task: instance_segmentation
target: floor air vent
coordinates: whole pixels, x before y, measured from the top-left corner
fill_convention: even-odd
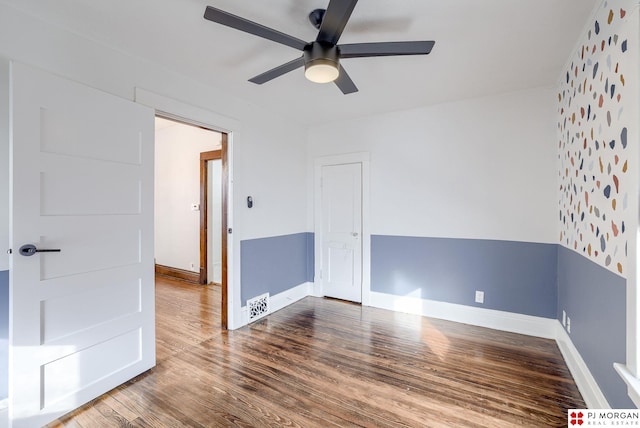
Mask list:
[[[269,293],[267,293],[257,296],[251,299],[247,300],[248,320],[250,322],[252,322],[267,315],[269,312]]]

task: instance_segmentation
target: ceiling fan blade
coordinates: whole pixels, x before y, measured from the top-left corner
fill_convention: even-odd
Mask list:
[[[323,18],[316,41],[336,45],[356,5],[357,0],[330,0],[329,4]]]
[[[291,61],[281,65],[261,74],[249,79],[250,82],[258,84],[262,84],[267,82],[278,77],[298,68],[304,66],[304,57],[302,56]]]
[[[417,55],[425,55],[430,53],[435,43],[434,41],[410,41],[406,42],[390,42],[368,43],[345,44],[339,46],[340,56],[342,58],[371,57],[384,56]]]
[[[204,14],[204,18],[211,21],[248,33],[291,47],[302,51],[308,43],[297,38],[248,20],[210,6],[207,6]]]
[[[358,92],[358,89],[354,83],[349,76],[345,69],[340,64],[339,69],[339,76],[334,82],[338,87],[345,95],[351,93]]]

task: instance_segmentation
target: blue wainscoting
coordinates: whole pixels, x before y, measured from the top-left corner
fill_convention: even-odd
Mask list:
[[[492,240],[440,238],[373,235],[371,239],[371,291],[479,307],[555,319],[557,314],[557,291],[556,282],[557,260],[557,245],[536,243]],[[484,291],[484,304],[475,303],[475,290]]]
[[[244,307],[246,300],[267,292],[272,296],[307,282],[312,282],[314,274],[314,252],[313,248],[314,242],[313,233],[306,232],[295,234],[247,240],[241,241],[241,302]]]
[[[0,400],[4,399],[8,397],[8,334],[9,312],[9,271],[0,271]]]
[[[626,363],[626,279],[600,266],[572,250],[559,245],[558,260],[558,319],[562,319],[563,309],[571,321],[571,340],[584,360],[610,405],[614,408],[636,408],[627,395],[627,387],[613,367],[613,362]]]

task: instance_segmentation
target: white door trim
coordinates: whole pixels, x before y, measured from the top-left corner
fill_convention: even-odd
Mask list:
[[[9,208],[8,204],[9,198],[9,103],[0,103],[0,127],[3,131],[0,134],[0,159],[2,159],[0,166],[0,198],[3,202],[0,209],[0,271],[9,270],[9,256],[7,251],[10,247],[9,238]],[[10,91],[9,86],[9,61],[0,57],[0,99],[8,99]],[[0,399],[0,428],[5,428],[9,426],[8,413],[8,398],[3,399],[5,400]],[[8,364],[4,367],[0,367],[0,371],[4,370],[8,373]],[[8,321],[9,314],[2,314],[1,316],[6,316]],[[4,338],[8,340],[8,336]]]
[[[238,120],[227,117],[203,108],[140,88],[135,87],[135,102],[154,108],[157,114],[184,122],[205,127],[214,130],[225,132],[228,136],[227,154],[228,162],[228,180],[227,185],[228,189],[227,228],[233,228],[234,219],[233,214],[233,159],[234,145],[239,141],[241,124]],[[240,264],[233,261],[240,260],[240,244],[235,242],[235,234],[230,234],[227,240],[227,297],[228,301],[227,310],[227,317],[228,329],[233,330],[243,326],[241,308],[240,284],[235,282],[235,278],[240,278]]]
[[[315,261],[313,296],[324,296],[320,274],[322,263],[322,208],[321,187],[322,167],[333,165],[360,163],[362,167],[362,288],[362,305],[370,306],[371,299],[370,276],[370,257],[371,237],[369,221],[370,203],[370,152],[358,152],[352,153],[320,157],[316,158],[314,164],[314,263]]]

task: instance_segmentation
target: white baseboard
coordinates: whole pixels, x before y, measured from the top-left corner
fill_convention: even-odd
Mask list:
[[[572,342],[570,337],[564,329],[559,321],[556,320],[557,327],[556,341],[566,363],[583,398],[588,408],[599,409],[607,409],[611,408],[609,404],[590,371],[577,349]]]
[[[310,295],[312,290],[313,284],[309,282],[307,282],[295,287],[270,297],[270,313],[275,312],[301,299]]]
[[[312,295],[313,283],[307,282],[290,289],[269,297],[269,304],[270,308],[269,313],[273,313],[305,297]],[[243,306],[241,309],[241,321],[242,323],[240,327],[244,326],[248,324],[248,318],[247,307]]]
[[[376,292],[371,292],[370,306],[402,312],[409,313],[484,327],[545,338],[556,339],[556,320],[545,318],[488,309],[410,297],[398,296]]]

